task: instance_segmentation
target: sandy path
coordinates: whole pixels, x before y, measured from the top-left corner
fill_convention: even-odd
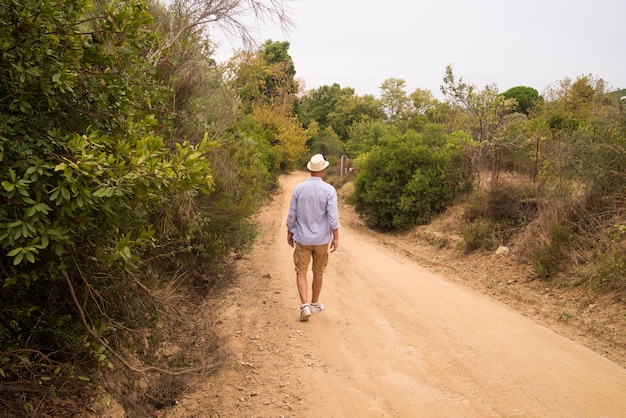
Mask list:
[[[626,370],[592,351],[553,332],[506,306],[450,282],[391,250],[373,238],[342,225],[339,250],[332,254],[321,297],[327,308],[304,323],[298,322],[298,303],[290,249],[286,243],[285,219],[292,187],[308,175],[302,172],[283,177],[283,191],[260,215],[263,232],[253,253],[244,263],[242,283],[222,300],[218,322],[233,353],[232,359],[220,373],[200,386],[166,415],[174,417],[236,416],[247,417],[419,417],[423,416],[502,417],[518,416],[547,417],[626,417]]]

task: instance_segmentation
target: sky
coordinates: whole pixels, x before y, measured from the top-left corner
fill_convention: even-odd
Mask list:
[[[295,25],[284,34],[276,23],[253,29],[253,34],[261,44],[268,39],[290,42],[289,52],[295,64],[296,76],[308,90],[336,83],[343,87],[353,87],[357,95],[372,94],[378,97],[382,82],[390,78],[405,79],[407,94],[418,89],[430,90],[436,98],[443,98],[440,89],[447,65],[452,65],[455,77],[481,88],[494,83],[502,93],[515,85],[535,88],[541,93],[551,85],[566,78],[575,79],[589,74],[602,79],[612,88],[626,88],[626,0],[529,0],[521,1],[499,0],[293,0],[287,2]],[[238,48],[236,41],[213,34],[218,42],[218,56],[231,56],[233,48]]]

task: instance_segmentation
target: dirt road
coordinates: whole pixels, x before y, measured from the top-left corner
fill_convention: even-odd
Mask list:
[[[219,312],[212,318],[232,353],[223,369],[181,399],[179,404],[166,412],[165,417],[452,417],[622,417],[626,416],[626,370],[583,346],[553,332],[508,307],[438,276],[365,234],[342,224],[339,250],[332,254],[321,298],[327,309],[303,324],[298,321],[298,302],[290,248],[287,244],[284,224],[292,187],[307,177],[307,173],[295,173],[283,178],[281,194],[261,212],[259,219],[262,234],[252,254],[241,262],[241,283],[225,295],[209,302]]]

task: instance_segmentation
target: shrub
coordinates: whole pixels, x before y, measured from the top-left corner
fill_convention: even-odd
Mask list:
[[[464,241],[464,247],[465,251],[470,252],[478,250],[493,250],[496,246],[494,238],[494,232],[493,225],[490,221],[480,218],[465,226],[462,234]]]
[[[204,215],[181,216],[183,205],[210,191],[215,184],[207,157],[216,145],[207,138],[188,143],[167,145],[157,132],[167,130],[154,109],[164,106],[165,89],[152,73],[152,64],[146,55],[154,40],[147,27],[151,19],[142,2],[91,2],[75,0],[63,2],[2,2],[4,30],[0,31],[0,125],[0,325],[0,377],[4,396],[0,401],[0,414],[22,401],[24,411],[44,398],[81,390],[113,361],[123,331],[152,325],[158,310],[152,278],[143,276],[156,259],[177,259],[181,253],[191,252],[195,233],[211,228]],[[139,332],[131,334],[139,341]]]
[[[350,202],[354,204],[356,211],[362,215],[370,226],[385,230],[401,230],[429,222],[436,214],[440,213],[453,203],[457,196],[470,187],[472,176],[468,165],[458,164],[463,157],[457,149],[443,147],[439,148],[424,145],[421,141],[421,137],[410,134],[402,138],[389,140],[384,146],[375,147],[368,153],[357,159],[358,173],[354,181],[355,191],[350,197]]]
[[[479,190],[474,192],[467,201],[464,217],[469,223],[467,235],[470,242],[466,240],[467,250],[490,249],[495,245],[506,245],[510,239],[533,220],[537,215],[536,189],[528,185],[500,184],[489,190]],[[477,238],[483,234],[478,233],[485,228],[484,223],[491,225],[490,232],[491,242],[488,246],[486,241]],[[470,226],[475,222],[479,223],[475,227]],[[478,241],[482,245],[476,245]]]
[[[533,266],[535,271],[538,276],[546,278],[551,277],[561,269],[566,250],[569,246],[570,239],[573,232],[573,225],[560,219],[554,220],[550,226],[549,237],[549,241],[537,249],[533,259]]]

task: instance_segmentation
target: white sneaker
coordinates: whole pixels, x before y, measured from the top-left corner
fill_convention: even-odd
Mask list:
[[[324,310],[324,306],[322,303],[318,302],[316,303],[311,303],[310,306],[310,310],[312,314],[314,314],[323,310]]]
[[[306,322],[312,314],[311,310],[308,304],[301,307],[300,321],[302,322]]]

